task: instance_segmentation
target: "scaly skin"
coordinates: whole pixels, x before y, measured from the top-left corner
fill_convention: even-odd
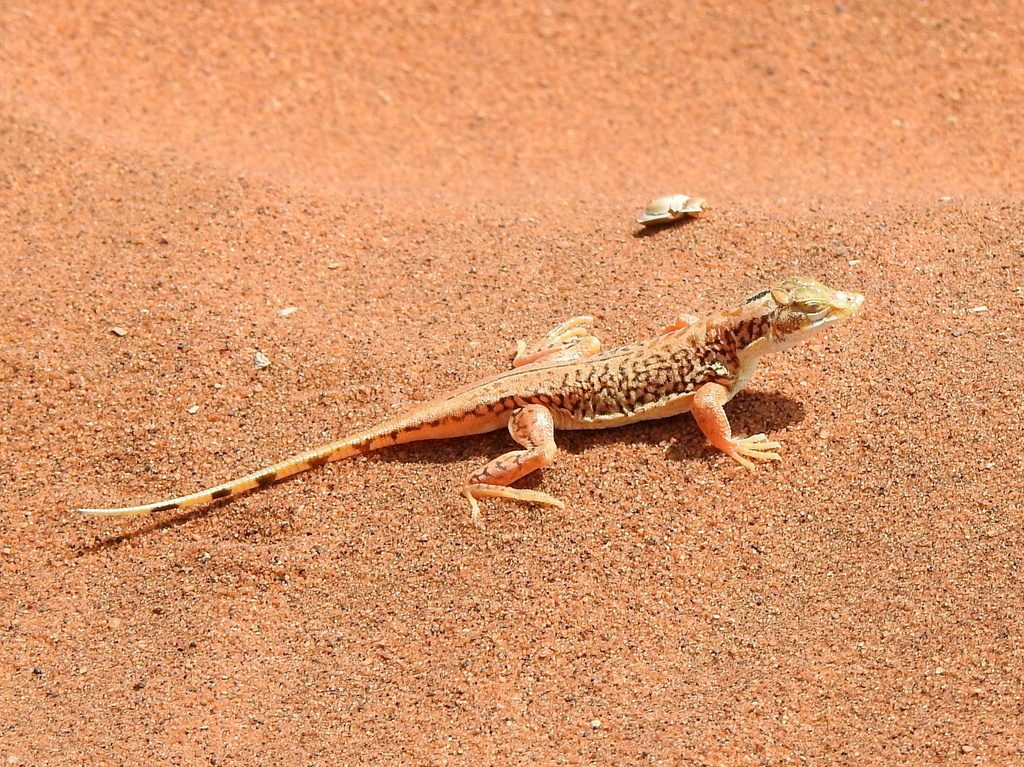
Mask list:
[[[791,347],[835,321],[852,316],[864,301],[862,295],[835,291],[807,278],[789,278],[748,298],[737,306],[699,320],[683,314],[659,336],[602,353],[589,316],[570,319],[532,346],[520,341],[512,369],[425,404],[405,415],[290,458],[230,482],[178,498],[126,508],[78,510],[90,514],[123,516],[178,509],[211,501],[229,499],[330,462],[405,443],[478,434],[506,427],[523,449],[504,454],[472,474],[463,489],[476,523],[480,518],[478,499],[496,497],[563,507],[562,502],[545,493],[509,487],[510,483],[552,462],[556,454],[555,429],[598,429],[690,412],[711,443],[749,470],[755,460],[779,460],[780,444],[762,435],[734,437],[723,406],[748,383],[761,356]]]

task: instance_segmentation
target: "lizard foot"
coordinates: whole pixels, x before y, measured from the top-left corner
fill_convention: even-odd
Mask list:
[[[699,318],[690,314],[683,313],[678,316],[672,324],[668,325],[659,334],[664,335],[678,330],[682,330],[699,321]]]
[[[542,492],[483,483],[467,484],[463,489],[463,494],[470,503],[472,520],[477,526],[482,527],[481,513],[478,499],[487,498],[504,498],[521,502],[542,504],[561,509],[565,509],[565,503],[552,496]]]
[[[517,352],[512,364],[515,368],[544,361],[549,362],[566,361],[595,354],[600,351],[600,341],[592,334],[594,318],[590,316],[577,316],[568,320],[552,330],[542,338],[530,344],[523,340],[517,341]]]
[[[745,437],[732,439],[732,449],[726,449],[725,452],[738,463],[749,470],[754,470],[755,464],[749,458],[761,460],[781,460],[781,456],[774,451],[782,447],[781,443],[769,440],[764,433]]]

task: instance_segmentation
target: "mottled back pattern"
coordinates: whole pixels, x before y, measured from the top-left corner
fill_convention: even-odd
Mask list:
[[[763,316],[741,318],[730,312],[716,315],[683,330],[675,331],[659,338],[623,347],[575,364],[553,388],[561,393],[557,407],[573,419],[586,422],[635,416],[692,394],[704,383],[715,382],[730,386],[740,375],[743,367],[742,350],[762,336],[768,320]]]

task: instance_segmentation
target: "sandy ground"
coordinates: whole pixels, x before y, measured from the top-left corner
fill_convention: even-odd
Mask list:
[[[1021,471],[1024,277],[1022,3],[807,3],[587,3],[95,2],[73,11],[63,2],[11,2],[0,6],[0,752],[6,765],[784,765],[1024,765],[1024,483]],[[784,462],[747,473],[710,448],[688,416],[599,433],[564,434],[557,463],[523,484],[562,497],[566,510],[487,501],[485,529],[474,528],[457,489],[466,473],[511,445],[506,433],[397,449],[324,468],[224,505],[122,521],[75,516],[71,508],[149,501],[212,484],[321,443],[508,365],[517,339],[536,337],[571,314],[595,313],[607,347],[653,333],[682,311],[708,313],[790,273],[869,294],[862,315],[767,363],[729,409],[737,432],[766,431],[784,443]],[[650,198],[673,191],[704,195],[714,208],[697,221],[644,235],[632,221]]]

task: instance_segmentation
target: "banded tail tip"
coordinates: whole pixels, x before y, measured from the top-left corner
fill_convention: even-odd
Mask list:
[[[96,516],[124,516],[143,515],[149,513],[149,510],[124,509],[91,509],[81,508],[75,510],[76,512]]]
[[[81,508],[74,510],[78,513],[87,514],[97,516],[130,516],[145,515],[157,511],[170,510],[180,508],[180,504],[153,504],[149,505],[134,507],[112,508]]]

